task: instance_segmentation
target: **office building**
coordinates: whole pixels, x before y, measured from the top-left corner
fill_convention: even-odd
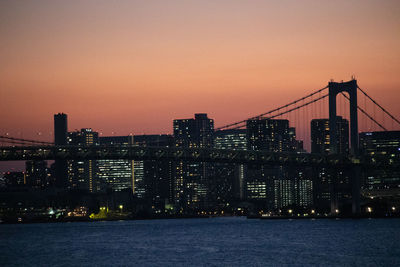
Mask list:
[[[245,168],[244,164],[215,163],[211,165],[212,172],[210,173],[209,200],[215,207],[219,206],[230,205],[233,201],[242,200],[244,199],[244,182]],[[218,149],[237,150],[247,150],[247,138],[245,129],[235,129],[233,130],[224,130],[215,132],[214,137],[214,148]]]
[[[312,191],[312,183],[309,171],[304,168],[291,169],[283,166],[253,166],[249,165],[247,170],[246,185],[246,198],[255,203],[261,208],[271,211],[290,206],[301,206],[303,207],[312,205],[312,201],[310,200],[309,196]],[[303,152],[302,142],[297,140],[295,128],[289,126],[289,120],[258,119],[256,120],[248,120],[246,124],[247,130],[247,149],[252,150],[262,150],[270,152]]]
[[[360,151],[361,155],[366,156],[373,161],[389,164],[396,164],[400,163],[400,131],[381,131],[379,132],[368,132],[360,133]],[[365,173],[363,184],[364,189],[371,190],[378,190],[389,191],[392,189],[400,187],[400,170],[388,169],[378,169],[374,170],[371,170]]]
[[[134,192],[133,169],[134,160],[116,159],[111,160],[107,159],[107,160],[97,160],[98,174],[98,179],[101,186],[101,190],[121,191],[126,189],[130,189]],[[109,136],[105,137],[99,137],[99,144],[102,145],[112,146],[125,147],[133,146],[133,136]]]
[[[146,201],[146,202],[151,204],[152,212],[159,213],[164,212],[166,205],[173,202],[173,163],[169,161],[146,160],[144,161],[134,161],[134,192],[137,197]],[[174,145],[173,136],[164,134],[162,135],[134,135],[134,146],[140,146],[165,147],[171,147]]]
[[[75,189],[87,191],[93,193],[97,192],[102,191],[104,185],[101,184],[98,178],[98,168],[96,160],[68,160],[68,176],[69,186],[71,189]],[[94,146],[99,144],[98,133],[94,131],[90,128],[84,128],[79,131],[69,132],[67,140],[68,145],[77,146]]]
[[[207,203],[209,191],[209,181],[211,164],[202,162],[198,163],[199,162],[178,162],[175,167],[174,192],[174,201],[180,209],[195,210],[208,208],[209,203]],[[214,121],[207,116],[207,114],[195,114],[195,118],[173,120],[173,126],[175,145],[176,147],[189,148],[212,148],[214,140]]]
[[[329,119],[313,119],[311,122],[311,153],[330,154],[330,146],[329,123]],[[338,139],[337,150],[339,154],[347,155],[349,152],[349,120],[345,119],[340,116],[337,116],[336,124],[337,134]]]
[[[318,211],[326,213],[336,213],[338,210],[342,212],[351,204],[351,191],[350,178],[351,174],[347,171],[328,169],[324,167],[319,168],[314,170],[314,183],[314,198],[315,206]],[[315,119],[311,121],[311,153],[330,154],[330,148],[329,119]],[[339,154],[346,155],[349,153],[349,121],[337,115],[336,126],[338,142],[337,145],[337,150]]]

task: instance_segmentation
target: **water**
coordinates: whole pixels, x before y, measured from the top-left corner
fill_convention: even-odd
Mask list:
[[[0,225],[0,265],[5,266],[181,266],[264,266],[279,265],[302,266],[307,265],[330,266],[400,266],[400,219],[331,220],[327,219],[313,220],[250,220],[243,218],[213,218],[211,219],[188,219],[99,222]]]

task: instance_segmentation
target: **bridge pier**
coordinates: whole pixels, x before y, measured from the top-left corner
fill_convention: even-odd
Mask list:
[[[329,82],[329,123],[330,145],[330,154],[338,154],[339,142],[337,132],[337,123],[336,100],[338,94],[346,91],[349,95],[350,103],[350,154],[356,157],[359,155],[358,124],[357,92],[358,87],[356,79],[351,81],[338,83],[334,82]],[[352,189],[352,209],[353,215],[358,215],[360,212],[360,172],[359,167],[355,167],[352,172],[352,176],[350,181]],[[331,213],[335,215],[337,208],[337,201],[332,197],[331,209]],[[337,192],[333,192],[334,195],[337,195]],[[334,185],[332,190],[335,190]]]

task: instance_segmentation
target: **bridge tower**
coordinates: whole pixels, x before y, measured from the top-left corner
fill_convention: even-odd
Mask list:
[[[331,154],[337,154],[338,145],[337,126],[336,98],[339,93],[346,92],[349,94],[350,104],[350,151],[351,155],[357,157],[359,154],[359,142],[358,123],[357,100],[357,81],[354,79],[350,81],[338,83],[336,82],[329,82],[329,117],[330,151]],[[356,215],[360,213],[360,200],[359,202],[360,194],[360,171],[357,166],[353,171],[351,180],[352,194],[352,212]],[[331,197],[331,212],[337,211],[338,206],[337,201],[333,200],[336,197]],[[333,185],[334,189],[337,186]]]
[[[351,144],[350,151],[353,156],[358,156],[359,149],[358,134],[358,127],[357,104],[357,80],[351,80],[351,81],[339,83],[333,82],[329,82],[329,112],[330,146],[330,154],[337,154],[338,143],[337,128],[336,130],[337,125],[336,122],[337,118],[336,105],[336,99],[338,93],[345,92],[349,93],[350,103],[350,140]]]

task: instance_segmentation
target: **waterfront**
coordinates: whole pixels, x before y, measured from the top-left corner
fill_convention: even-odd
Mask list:
[[[284,220],[252,220],[236,217],[229,218],[187,219],[91,222],[23,224],[0,225],[0,262],[5,266],[115,266],[194,266],[212,265],[233,266],[301,265],[338,266],[359,265],[374,266],[395,266],[400,264],[400,219],[364,219],[354,220],[350,219]]]

